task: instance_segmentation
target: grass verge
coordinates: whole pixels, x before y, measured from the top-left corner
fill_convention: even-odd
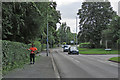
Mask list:
[[[97,48],[98,49],[94,48],[96,49],[83,48],[78,48],[80,54],[118,54],[118,50],[105,51],[105,49]]]
[[[110,61],[116,62],[120,63],[120,57],[113,57],[108,60]]]

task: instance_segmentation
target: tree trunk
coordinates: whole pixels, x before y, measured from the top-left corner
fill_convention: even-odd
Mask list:
[[[106,40],[106,49],[108,49],[108,40]]]

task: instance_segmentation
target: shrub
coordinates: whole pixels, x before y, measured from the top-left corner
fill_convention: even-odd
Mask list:
[[[42,44],[41,49],[42,50],[46,49],[46,44]]]
[[[2,60],[3,74],[9,71],[10,70],[15,69],[13,68],[19,67],[28,62],[29,60],[29,52],[25,49],[27,49],[31,46],[21,43],[17,42],[13,42],[4,40],[3,42],[2,40],[2,51],[3,55]]]
[[[42,50],[41,45],[42,44],[38,41],[35,41],[34,43],[35,47],[39,50],[37,51],[41,51]]]
[[[88,42],[84,43],[80,43],[79,47],[82,48],[90,48],[90,43]]]

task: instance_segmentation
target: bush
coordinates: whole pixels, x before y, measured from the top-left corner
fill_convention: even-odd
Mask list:
[[[3,55],[2,60],[3,74],[4,74],[9,71],[17,67],[19,67],[28,62],[29,60],[29,52],[25,49],[27,49],[31,46],[21,43],[17,42],[13,42],[4,40],[3,42],[2,40],[2,51]]]
[[[89,42],[85,42],[87,43],[80,43],[79,47],[82,48],[90,48],[91,46]]]
[[[41,45],[42,44],[38,41],[35,41],[34,43],[35,47],[39,50],[37,51],[41,51],[42,50]]]
[[[46,49],[46,44],[42,44],[41,49],[42,50]]]

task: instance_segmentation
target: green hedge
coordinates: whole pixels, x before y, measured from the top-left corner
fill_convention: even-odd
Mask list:
[[[41,51],[42,50],[41,45],[42,44],[38,41],[35,41],[34,43],[35,47],[39,50],[37,51]]]
[[[42,44],[41,49],[42,50],[46,49],[46,44]]]
[[[2,51],[3,55],[2,60],[3,64],[2,62],[3,70],[3,74],[4,74],[9,71],[17,67],[19,67],[28,62],[29,60],[29,52],[25,49],[27,49],[31,46],[29,45],[28,45],[21,43],[17,42],[5,41],[6,40],[2,41]]]
[[[90,42],[85,42],[87,43],[80,43],[79,47],[82,48],[90,48]]]
[[[31,47],[32,44],[29,44],[27,45],[23,43],[9,41],[3,40],[2,43],[2,62],[3,74],[5,74],[9,71],[16,68],[21,67],[25,64],[29,62],[29,55],[30,53],[27,49]],[[38,41],[35,41],[34,44],[36,48],[37,46],[38,51],[43,51],[41,50],[46,49],[46,44],[42,44]]]

